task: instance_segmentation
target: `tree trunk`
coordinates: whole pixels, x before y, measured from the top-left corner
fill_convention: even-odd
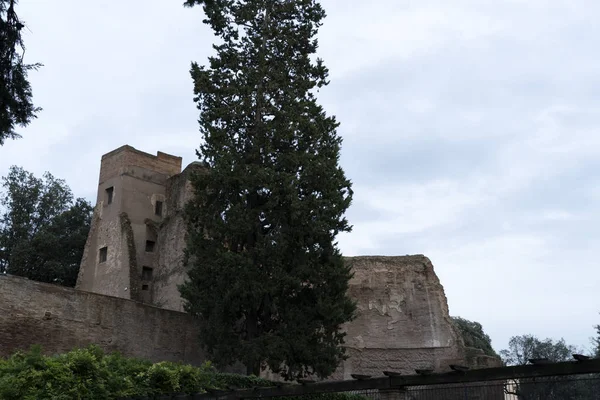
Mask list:
[[[258,337],[258,317],[257,313],[253,310],[247,317],[246,330],[247,328],[246,335],[248,341],[252,341],[254,338]],[[260,376],[260,371],[261,359],[246,359],[246,367],[247,375],[251,375]]]
[[[251,364],[247,366],[246,369],[246,375],[254,375],[258,377],[260,376],[260,362],[255,362],[251,363],[248,364]]]

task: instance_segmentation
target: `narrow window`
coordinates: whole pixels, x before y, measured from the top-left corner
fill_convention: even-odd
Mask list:
[[[152,277],[153,269],[149,267],[144,266],[142,272],[142,280],[147,281],[153,280],[152,279]]]
[[[155,244],[155,242],[153,241],[147,240],[146,243],[145,251],[148,252],[154,252]]]
[[[99,263],[103,263],[107,261],[107,247],[102,247],[104,248],[99,249]]]
[[[142,284],[142,289],[143,291],[147,291],[149,289],[149,285],[145,284],[143,286]]]
[[[160,216],[162,216],[163,210],[163,202],[161,201],[156,201],[155,204],[155,215]]]
[[[106,198],[107,204],[112,204],[113,199],[114,187],[110,187],[106,189]]]

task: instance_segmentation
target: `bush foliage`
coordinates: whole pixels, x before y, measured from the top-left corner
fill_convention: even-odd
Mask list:
[[[158,395],[181,393],[189,394],[204,393],[209,389],[247,388],[274,386],[273,382],[256,377],[222,373],[217,372],[209,361],[199,368],[179,363],[165,362],[153,363],[148,361],[124,357],[118,353],[106,354],[98,347],[93,345],[86,348],[74,350],[64,354],[49,356],[43,355],[41,347],[33,346],[29,352],[18,352],[6,359],[0,359],[0,400],[42,400],[117,399],[125,397],[142,396],[151,398]],[[309,396],[316,400],[359,400],[362,396],[332,395]]]

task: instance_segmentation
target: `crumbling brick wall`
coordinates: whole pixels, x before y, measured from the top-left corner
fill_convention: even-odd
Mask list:
[[[107,351],[118,351],[125,355],[157,361],[182,361],[197,365],[206,360],[198,345],[198,331],[196,323],[191,317],[183,313],[158,308],[129,300],[76,290],[59,286],[35,282],[24,278],[0,275],[0,356],[6,357],[18,350],[28,349],[32,344],[41,344],[48,354],[60,353],[91,344],[98,344]]]

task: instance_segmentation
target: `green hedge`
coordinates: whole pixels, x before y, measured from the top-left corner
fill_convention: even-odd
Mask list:
[[[151,397],[158,395],[176,393],[203,393],[210,389],[245,388],[274,386],[273,382],[252,376],[218,373],[209,362],[200,367],[168,362],[153,363],[142,360],[123,357],[119,353],[105,354],[97,345],[54,356],[44,356],[39,346],[35,346],[28,352],[18,352],[7,359],[0,359],[0,400],[43,400],[116,399],[124,397],[144,396]],[[354,400],[365,399],[361,396],[333,394],[304,396],[303,400]]]

